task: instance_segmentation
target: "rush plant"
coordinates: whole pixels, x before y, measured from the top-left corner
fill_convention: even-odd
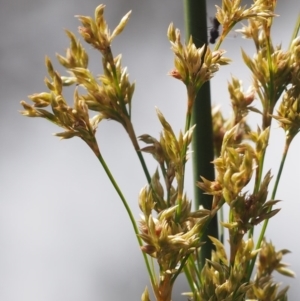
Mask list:
[[[287,153],[293,140],[300,129],[300,56],[299,19],[287,50],[272,44],[271,30],[276,4],[276,0],[255,0],[249,8],[241,6],[239,0],[222,0],[222,7],[217,7],[216,18],[223,29],[213,51],[208,44],[196,48],[191,36],[185,44],[181,40],[180,31],[171,24],[167,32],[174,58],[174,67],[168,74],[186,86],[187,97],[185,129],[176,134],[160,110],[155,109],[162,128],[159,138],[146,133],[137,137],[131,119],[131,108],[135,85],[129,79],[127,69],[122,67],[121,56],[114,56],[111,43],[124,29],[130,17],[130,12],[123,17],[117,27],[111,33],[104,17],[104,4],[96,8],[94,18],[86,16],[77,16],[81,24],[79,32],[84,41],[93,47],[102,57],[103,74],[96,76],[88,69],[88,54],[79,39],[71,31],[65,31],[71,43],[64,55],[57,55],[58,62],[67,70],[66,75],[62,75],[55,70],[50,59],[46,58],[48,77],[45,82],[48,91],[28,96],[33,104],[22,101],[23,115],[29,117],[41,117],[59,126],[63,130],[55,135],[62,139],[80,138],[88,145],[101,164],[127,211],[143,255],[156,301],[170,301],[175,281],[180,273],[184,273],[190,287],[189,298],[196,301],[237,301],[242,300],[287,301],[287,287],[281,290],[271,274],[275,271],[290,277],[295,276],[282,261],[282,257],[290,251],[284,249],[278,251],[265,236],[268,220],[279,212],[276,194]],[[194,187],[213,197],[209,209],[202,206],[193,209],[191,200],[185,192],[185,168],[196,124],[192,124],[192,114],[198,92],[218,72],[219,68],[230,63],[220,46],[231,29],[241,21],[248,22],[239,31],[245,38],[253,40],[256,51],[252,56],[242,49],[242,57],[252,76],[252,86],[244,92],[241,81],[233,76],[228,85],[228,90],[233,114],[226,120],[218,107],[212,108],[212,122],[215,158],[212,162],[216,175],[212,181],[201,175],[197,175],[199,180]],[[113,120],[121,124],[133,145],[148,182],[140,191],[138,202],[142,215],[137,225],[126,199],[107,165],[97,141],[96,132],[99,123],[106,119]],[[265,171],[264,166],[272,122],[276,122],[285,132],[285,144],[278,172]],[[228,218],[220,220],[220,237],[207,237],[214,246],[204,262],[200,259],[201,248],[205,243],[203,236],[212,219],[220,213],[226,205],[229,210]],[[151,155],[157,163],[157,170],[151,176],[144,159],[144,154]],[[254,114],[261,115],[261,123],[254,131],[246,121]],[[64,89],[70,86],[74,87],[73,105],[69,105],[64,96]],[[255,227],[262,222],[263,226],[255,242],[254,236]],[[225,249],[223,235],[225,229],[228,233],[228,254]],[[142,301],[150,301],[148,289],[142,295]],[[271,188],[272,177],[276,181]]]

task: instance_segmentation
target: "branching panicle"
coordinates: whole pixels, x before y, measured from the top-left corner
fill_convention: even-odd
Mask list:
[[[132,12],[127,13],[111,33],[104,17],[104,4],[96,8],[94,18],[86,16],[77,16],[81,24],[79,31],[84,41],[100,52],[102,59],[103,74],[96,76],[88,69],[89,57],[83,46],[73,33],[65,31],[71,43],[64,56],[57,54],[57,60],[68,71],[65,77],[56,71],[50,59],[46,56],[46,66],[49,77],[44,80],[48,91],[29,95],[32,105],[22,101],[22,115],[30,117],[41,117],[50,121],[63,129],[57,136],[64,140],[77,136],[85,141],[96,155],[127,211],[143,254],[156,301],[171,301],[174,283],[180,273],[184,271],[191,289],[189,295],[195,301],[241,301],[246,300],[287,301],[287,287],[279,292],[279,284],[272,279],[274,270],[289,277],[295,276],[281,260],[288,250],[276,251],[274,246],[264,238],[268,220],[278,213],[276,192],[289,146],[300,129],[300,39],[294,34],[290,47],[286,50],[272,44],[271,29],[276,4],[276,0],[254,0],[250,7],[241,7],[241,0],[222,0],[222,7],[217,7],[216,19],[222,26],[222,33],[214,51],[207,45],[197,48],[191,36],[186,43],[182,43],[180,31],[170,24],[167,34],[174,57],[174,67],[169,75],[183,82],[186,87],[187,99],[185,128],[176,135],[171,125],[160,110],[156,110],[162,129],[158,139],[147,133],[136,137],[131,118],[131,105],[135,84],[130,82],[127,68],[122,66],[121,55],[114,56],[111,49],[111,43],[124,29]],[[216,172],[215,179],[201,178],[197,185],[203,192],[214,197],[209,211],[200,206],[194,210],[185,190],[185,167],[188,160],[195,125],[191,125],[191,116],[196,97],[203,84],[211,79],[222,65],[227,65],[230,60],[224,57],[225,50],[218,50],[225,37],[235,24],[243,20],[248,20],[248,25],[239,30],[245,37],[253,40],[257,51],[251,58],[242,49],[242,55],[245,65],[251,70],[253,82],[246,93],[243,89],[242,82],[233,76],[227,85],[233,113],[227,120],[216,105],[212,110],[215,156],[213,162]],[[138,228],[127,202],[102,156],[96,138],[97,125],[104,119],[113,120],[121,124],[129,136],[145,173],[148,184],[140,191],[138,203],[142,213]],[[264,172],[264,162],[273,118],[277,121],[286,133],[286,142],[278,173]],[[228,205],[229,215],[221,220],[220,227],[228,230],[229,255],[223,243],[223,237],[209,237],[215,248],[212,252],[211,260],[201,261],[200,256],[203,236],[210,222],[223,207]],[[151,153],[158,166],[151,177],[142,153]],[[262,121],[254,132],[246,120],[254,113],[261,113]],[[75,84],[72,106],[64,97],[64,88]],[[263,222],[263,226],[255,246],[254,227]],[[157,277],[155,269],[149,262],[148,256],[156,260],[159,272]],[[142,296],[142,301],[151,301],[146,287]],[[275,184],[270,194],[271,178],[275,177]],[[256,107],[256,98],[261,102],[261,109]],[[146,144],[141,149],[138,140]],[[252,277],[255,263],[258,268]]]

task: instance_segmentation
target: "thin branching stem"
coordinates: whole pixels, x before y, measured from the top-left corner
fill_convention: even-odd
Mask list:
[[[274,187],[271,196],[271,200],[275,200],[276,194],[280,180],[285,162],[288,152],[291,143],[293,138],[287,137],[283,152],[282,157],[279,168],[274,185]],[[270,219],[266,219],[263,224],[256,246],[256,250],[260,248],[265,235],[269,220]],[[249,282],[255,264],[256,258],[257,256],[254,257],[248,267],[247,279]],[[272,210],[272,206],[269,210],[270,211]]]
[[[129,217],[138,241],[139,245],[141,246],[143,245],[142,240],[139,236],[139,233],[137,225],[131,210],[123,194],[115,180],[108,167],[102,155],[99,153],[97,157],[103,168],[107,176],[112,184],[114,188],[121,200]],[[142,252],[146,266],[148,273],[149,274],[152,286],[154,287],[156,282],[155,279],[152,269],[151,269],[147,255],[143,252]]]
[[[191,274],[190,270],[187,265],[186,267],[185,265],[184,270],[184,271],[186,278],[186,279],[191,290],[194,296],[196,289],[196,288],[194,284],[193,278]]]
[[[292,43],[295,38],[297,37],[300,30],[300,13],[299,13],[294,29],[293,34],[292,34],[289,46],[290,49],[292,44]]]
[[[147,180],[148,184],[152,183],[151,182],[151,177],[149,173],[148,168],[145,162],[143,155],[140,150],[136,150],[136,152],[141,164]]]
[[[152,183],[151,182],[151,178],[146,164],[143,155],[140,150],[140,149],[135,133],[133,125],[131,121],[131,103],[129,106],[128,111],[124,100],[121,96],[121,94],[120,83],[118,78],[117,69],[114,60],[112,51],[110,47],[109,47],[103,55],[104,55],[105,59],[103,65],[106,61],[110,64],[114,81],[114,84],[117,90],[119,97],[120,102],[122,109],[123,114],[125,115],[126,125],[125,129],[126,129],[128,133],[136,152],[140,162],[143,170],[147,179],[148,184]]]
[[[188,87],[187,91],[188,97],[187,105],[187,109],[185,123],[185,130],[184,134],[186,134],[189,129],[190,129],[192,116],[192,110],[196,95],[195,94],[194,89],[189,89]],[[180,220],[179,219],[182,207],[182,198],[184,186],[185,167],[185,163],[184,162],[183,167],[181,183],[178,183],[178,206],[176,214],[176,221]],[[186,160],[186,156],[188,145],[186,142],[183,148],[181,156],[182,160]]]
[[[217,41],[215,47],[214,46],[214,51],[218,50],[225,39],[227,35],[232,29],[236,24],[236,22],[234,22],[234,24],[233,22],[229,28],[228,27],[226,31],[223,31],[221,35]]]

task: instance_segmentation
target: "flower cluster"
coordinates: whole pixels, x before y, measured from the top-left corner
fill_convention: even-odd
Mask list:
[[[55,135],[63,139],[68,139],[77,136],[84,140],[92,149],[97,156],[99,153],[99,149],[95,139],[95,134],[98,123],[101,119],[100,115],[97,115],[91,118],[89,117],[88,106],[79,96],[77,89],[75,90],[74,97],[74,103],[73,108],[69,106],[62,93],[63,87],[63,81],[58,72],[54,71],[52,64],[48,58],[46,58],[46,63],[49,75],[51,80],[46,79],[45,82],[50,92],[46,92],[30,95],[29,97],[34,103],[34,105],[30,105],[23,101],[21,103],[24,109],[21,113],[25,116],[32,117],[38,117],[45,118],[66,130],[63,132]],[[50,106],[52,110],[52,113],[44,109],[44,108]]]
[[[174,281],[184,266],[187,259],[197,251],[203,243],[200,239],[211,216],[210,210],[201,209],[194,211],[191,210],[191,203],[187,198],[183,191],[184,185],[184,169],[187,159],[187,151],[190,144],[194,127],[190,128],[184,135],[180,132],[179,137],[176,137],[170,125],[165,119],[161,112],[157,110],[158,117],[163,127],[163,131],[159,141],[150,135],[143,135],[138,138],[147,144],[149,144],[140,151],[151,153],[159,165],[164,178],[165,191],[160,181],[158,170],[153,175],[150,185],[142,189],[139,196],[139,206],[143,214],[140,223],[140,236],[145,243],[142,247],[142,251],[156,259],[159,267],[159,283],[154,286],[154,290],[157,300],[166,300],[166,295],[169,299]]]
[[[25,109],[21,113],[26,116],[31,117],[40,117],[45,118],[65,129],[65,132],[55,134],[64,139],[71,138],[77,136],[83,139],[92,149],[99,156],[99,149],[96,141],[95,134],[98,123],[104,119],[112,119],[122,124],[132,140],[136,149],[138,149],[137,141],[132,126],[130,119],[131,101],[135,85],[130,83],[127,71],[121,64],[121,55],[114,57],[110,47],[112,41],[124,28],[130,16],[130,12],[123,17],[119,24],[111,35],[103,16],[105,5],[99,5],[95,11],[95,20],[89,17],[83,16],[77,16],[82,23],[79,31],[86,42],[92,45],[101,52],[103,58],[102,62],[103,66],[104,74],[96,78],[88,68],[88,56],[83,46],[70,31],[65,31],[70,40],[70,46],[66,51],[66,55],[64,56],[57,54],[57,58],[60,64],[67,69],[69,76],[62,76],[55,70],[49,58],[46,58],[46,64],[50,78],[45,80],[46,85],[50,92],[45,92],[34,94],[28,97],[34,102],[34,105],[30,105],[24,101],[20,102]],[[74,84],[83,88],[87,94],[80,94],[77,87],[74,94],[74,103],[73,107],[69,106],[63,95],[63,87],[72,85]],[[96,115],[90,117],[89,110],[96,111]],[[45,110],[46,107],[50,107],[52,112]]]
[[[289,53],[290,53],[290,63],[291,65],[289,77],[290,83],[290,87],[285,91],[281,102],[279,107],[277,111],[277,115],[273,115],[274,119],[278,120],[280,126],[285,130],[286,136],[288,140],[292,140],[300,130],[300,37],[297,37],[292,41]]]
[[[44,81],[49,91],[30,95],[33,106],[22,100],[23,115],[30,117],[41,117],[54,123],[65,130],[55,135],[63,139],[79,137],[86,142],[96,155],[129,214],[136,235],[145,260],[156,301],[171,301],[173,285],[179,274],[184,270],[191,289],[189,295],[195,301],[255,301],[287,301],[287,287],[279,292],[279,284],[273,280],[272,273],[276,271],[284,275],[293,277],[294,275],[281,260],[289,252],[285,249],[278,251],[264,238],[268,220],[280,211],[272,207],[279,202],[275,197],[287,151],[292,140],[300,130],[300,38],[293,36],[290,47],[286,50],[273,46],[270,35],[276,0],[254,0],[250,8],[242,7],[240,0],[222,0],[222,7],[217,7],[216,17],[224,29],[215,49],[218,49],[224,38],[237,22],[247,19],[249,24],[240,30],[244,37],[253,39],[256,49],[255,55],[251,58],[242,50],[242,56],[246,65],[252,72],[253,84],[245,93],[241,81],[234,77],[228,85],[228,90],[233,112],[231,117],[226,120],[218,107],[212,109],[215,153],[214,165],[217,176],[211,179],[202,176],[197,185],[204,193],[213,196],[213,201],[208,210],[198,206],[195,211],[185,192],[185,167],[189,157],[189,150],[196,125],[191,125],[193,107],[197,94],[204,83],[210,80],[221,66],[229,63],[222,50],[211,51],[207,45],[197,48],[190,37],[185,45],[181,42],[180,31],[170,24],[167,34],[175,57],[174,68],[169,74],[185,84],[187,92],[187,108],[185,129],[176,136],[171,126],[157,108],[157,115],[163,129],[158,139],[148,134],[143,134],[137,138],[131,120],[131,102],[136,84],[130,82],[127,69],[122,67],[120,55],[114,57],[111,48],[112,40],[123,31],[131,12],[127,13],[111,34],[104,17],[104,5],[99,5],[95,11],[95,17],[77,16],[82,24],[78,29],[83,39],[102,54],[103,75],[96,76],[88,69],[89,57],[83,46],[73,33],[66,31],[71,43],[64,56],[57,54],[58,61],[67,71],[67,76],[60,75],[54,68],[49,58],[45,58],[49,77]],[[148,183],[139,193],[139,207],[142,213],[138,228],[125,198],[113,177],[100,152],[95,134],[98,124],[104,119],[114,120],[121,124],[128,134],[140,160]],[[278,173],[264,172],[264,161],[273,118],[285,130],[286,143]],[[227,257],[223,241],[223,233],[218,237],[209,237],[215,248],[204,263],[199,256],[209,224],[224,207],[229,206],[229,217],[220,221],[221,229],[228,229],[229,255]],[[159,165],[151,178],[142,153],[150,153]],[[258,113],[262,115],[261,125],[253,132],[246,120],[249,114]],[[75,84],[73,106],[69,105],[64,96],[63,88]],[[256,245],[254,241],[254,227],[263,221],[263,226]],[[147,288],[142,295],[142,301],[150,301]],[[260,100],[262,109],[255,108],[254,102],[256,98]],[[156,267],[148,260],[156,260],[159,272],[156,278]],[[272,176],[276,181],[269,197]],[[140,149],[138,139],[147,145]],[[252,277],[255,263],[258,268]],[[275,106],[283,96],[281,100],[274,113]]]
[[[216,6],[217,10],[216,17],[218,21],[222,26],[223,30],[220,37],[220,44],[226,36],[235,25],[239,22],[243,20],[250,20],[250,22],[254,22],[257,20],[260,22],[270,22],[271,18],[275,16],[274,12],[276,3],[276,1],[272,0],[255,0],[249,9],[245,6],[241,6],[241,0],[222,0],[222,7]],[[220,45],[218,43],[217,47]]]
[[[179,79],[189,88],[194,88],[196,94],[204,83],[212,78],[214,73],[219,70],[219,66],[228,64],[230,60],[227,58],[223,57],[224,52],[223,50],[211,51],[210,48],[204,45],[200,48],[196,47],[191,37],[186,45],[181,44],[180,30],[174,28],[173,24],[170,24],[168,31],[168,37],[171,43],[171,48],[175,55],[174,64],[175,68],[169,74],[175,78]]]

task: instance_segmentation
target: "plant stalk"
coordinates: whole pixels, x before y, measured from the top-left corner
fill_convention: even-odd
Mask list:
[[[288,138],[287,136],[282,157],[277,175],[271,197],[271,201],[275,199],[277,190],[282,173],[285,162],[290,145],[293,138]],[[266,219],[264,222],[257,242],[256,249],[259,249],[264,238],[266,230],[268,225],[269,219]],[[247,280],[249,281],[255,264],[257,255],[252,260],[250,265],[249,266],[247,276]],[[273,208],[269,209],[272,210],[272,209]]]
[[[195,182],[200,180],[200,175],[203,176],[209,180],[214,180],[214,165],[211,163],[214,159],[213,144],[212,118],[211,113],[210,87],[210,83],[206,82],[199,91],[196,97],[193,109],[192,119],[192,123],[196,125],[193,136],[192,147],[193,145],[193,168],[194,180]],[[186,41],[191,35],[197,48],[207,44],[207,25],[206,0],[184,0],[186,36]],[[201,248],[200,256],[200,260],[202,267],[205,263],[205,260],[211,258],[211,252],[213,248],[213,245],[206,235],[209,235],[218,238],[218,228],[217,215],[215,215],[208,226],[201,239],[206,242]],[[207,209],[211,209],[212,197],[203,193],[199,188],[195,188],[195,207],[198,208],[202,206]]]
[[[114,188],[121,200],[129,217],[135,233],[140,247],[144,245],[143,244],[142,239],[138,236],[139,233],[137,225],[131,210],[122,192],[110,171],[104,159],[99,150],[96,140],[94,140],[93,143],[87,143],[90,147],[98,159],[102,166],[107,176],[112,184]],[[142,252],[148,273],[149,274],[152,287],[155,287],[156,283],[155,277],[151,268],[149,262],[147,255],[143,252]]]

